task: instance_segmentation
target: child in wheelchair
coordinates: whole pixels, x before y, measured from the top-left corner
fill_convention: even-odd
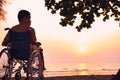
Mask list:
[[[21,58],[20,59],[25,59],[23,57],[25,57],[25,56],[28,57],[28,55],[26,55],[27,53],[39,53],[40,55],[39,57],[40,57],[40,60],[41,62],[40,62],[40,65],[42,65],[44,71],[45,70],[45,66],[44,65],[43,49],[40,47],[41,44],[40,42],[36,42],[37,39],[36,39],[35,30],[34,30],[35,29],[29,26],[31,25],[31,20],[30,19],[31,19],[31,15],[30,15],[30,12],[28,12],[27,10],[20,10],[18,14],[18,21],[19,21],[19,24],[18,24],[12,27],[11,29],[10,28],[2,43],[2,46],[7,46],[8,47],[8,44],[9,44],[9,52],[12,53],[11,55],[14,56],[16,58],[21,56]],[[23,56],[21,56],[22,54],[20,54],[19,55],[17,54],[16,54],[21,52],[24,53],[23,51],[25,50],[25,54],[23,54]],[[28,48],[29,51],[26,52],[26,48]],[[26,40],[23,39],[23,36]],[[21,34],[24,34],[21,36]],[[27,34],[29,34],[28,36]],[[22,33],[20,34],[20,33]],[[20,37],[19,36],[20,36]],[[14,54],[15,53],[15,54]],[[17,55],[17,56],[16,56]]]
[[[34,28],[30,27],[31,23],[31,19],[30,21],[31,17],[30,12],[29,12],[26,10],[21,10],[20,12],[19,10],[18,17],[19,24],[12,27],[8,32],[2,43],[2,46],[7,46],[8,44],[9,42],[10,44],[10,30],[17,32],[26,32],[24,31],[29,30],[31,35],[30,38],[31,40],[30,41],[32,45],[33,46],[30,46],[33,51],[40,50],[41,49],[42,51],[42,48],[40,48],[41,43],[40,42],[36,42],[37,39],[36,38],[35,32]],[[41,53],[41,56],[43,60],[42,61],[43,64],[42,64],[44,67],[44,62],[43,53]],[[45,70],[45,67],[44,68]]]

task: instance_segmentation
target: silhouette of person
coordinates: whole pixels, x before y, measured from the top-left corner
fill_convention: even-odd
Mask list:
[[[31,44],[36,42],[37,41],[34,28],[30,27],[31,23],[31,15],[29,11],[25,10],[20,10],[18,14],[18,18],[19,24],[16,25],[11,28],[10,30],[17,32],[24,32],[29,29],[31,34]],[[7,46],[8,44],[9,42],[10,44],[10,31],[8,31],[8,32],[4,39],[2,43],[2,46]],[[42,60],[42,64],[45,70],[44,63],[43,53],[41,53]],[[38,46],[34,45],[32,45],[33,51],[38,48]],[[39,50],[40,50],[40,49],[39,48]]]

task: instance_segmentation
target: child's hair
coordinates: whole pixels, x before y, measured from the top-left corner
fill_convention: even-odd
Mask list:
[[[18,19],[19,23],[24,17],[30,17],[30,12],[26,10],[20,10],[18,14]]]

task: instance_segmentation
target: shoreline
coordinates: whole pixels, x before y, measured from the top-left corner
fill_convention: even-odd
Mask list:
[[[113,80],[111,79],[115,76],[113,75],[77,75],[75,76],[63,76],[49,77],[45,77],[44,80]],[[21,80],[24,80],[24,78],[23,76]],[[38,79],[36,78],[34,78],[34,80]],[[13,78],[12,80],[14,80]],[[1,80],[1,77],[0,79]]]

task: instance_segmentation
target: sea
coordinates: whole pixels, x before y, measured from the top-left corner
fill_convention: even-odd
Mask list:
[[[67,76],[82,75],[115,75],[118,71],[120,68],[120,63],[80,63],[78,64],[62,64],[48,65],[47,66],[46,70],[44,72],[44,76],[47,77],[62,76]]]
[[[78,75],[76,76],[81,75],[115,75],[118,71],[120,67],[120,63],[81,63],[77,64],[48,64],[50,65],[46,64],[46,70],[44,72],[44,76],[47,77],[63,76],[73,76]],[[4,69],[1,68],[0,71],[0,75],[1,77],[4,73]]]

